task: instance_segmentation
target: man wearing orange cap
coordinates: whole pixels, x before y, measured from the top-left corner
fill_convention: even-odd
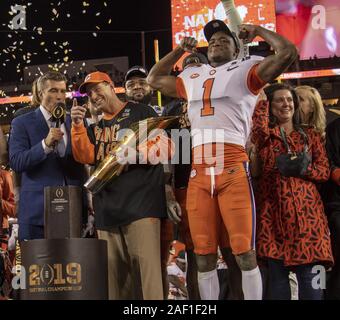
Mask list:
[[[135,163],[139,155],[136,151],[133,156],[128,157],[129,168],[109,183],[99,192],[94,197],[94,209],[96,216],[96,225],[100,239],[108,240],[109,270],[109,299],[163,299],[160,257],[160,219],[166,217],[166,203],[165,198],[163,169],[161,164],[154,165]],[[97,124],[93,124],[86,130],[83,120],[86,112],[86,107],[77,105],[75,100],[71,111],[72,123],[72,148],[75,159],[80,162],[97,166],[113,149],[121,137],[122,130],[130,127],[132,123],[152,117],[158,117],[153,109],[145,105],[132,102],[122,102],[115,93],[113,82],[107,74],[100,72],[95,72],[88,75],[78,90],[82,93],[87,93],[90,103],[94,105],[96,109],[103,112],[103,117]],[[149,155],[144,153],[144,160]]]

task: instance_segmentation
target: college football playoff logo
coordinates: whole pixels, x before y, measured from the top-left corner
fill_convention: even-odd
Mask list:
[[[56,190],[56,197],[59,198],[63,197],[63,189],[59,188]]]

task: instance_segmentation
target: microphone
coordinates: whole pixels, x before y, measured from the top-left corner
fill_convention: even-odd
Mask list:
[[[52,112],[52,116],[53,120],[56,124],[56,128],[60,128],[60,127],[65,120],[65,116],[66,112],[65,113],[66,108],[65,103],[61,102],[58,102]]]
[[[58,102],[54,108],[52,112],[52,117],[51,121],[55,122],[56,123],[55,128],[60,128],[63,123],[65,122],[66,108],[65,104],[62,102]],[[57,152],[58,143],[57,140],[54,144],[53,149],[54,147],[54,152]]]

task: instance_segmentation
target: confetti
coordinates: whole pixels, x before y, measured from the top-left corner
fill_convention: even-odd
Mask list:
[[[112,15],[108,8],[112,4],[108,1],[100,1],[92,2],[89,0],[79,1],[80,8],[75,13],[74,8],[66,7],[67,0],[53,0],[45,5],[50,9],[46,10],[46,6],[36,6],[32,1],[25,3],[26,10],[35,16],[40,16],[48,22],[38,23],[34,24],[34,19],[27,20],[28,28],[28,33],[15,30],[5,34],[8,43],[0,49],[0,66],[9,70],[14,74],[17,74],[17,82],[20,83],[27,81],[26,77],[34,77],[35,71],[28,72],[27,66],[33,64],[44,64],[52,66],[56,70],[66,73],[71,69],[75,75],[77,71],[85,69],[85,62],[74,64],[72,46],[73,42],[72,37],[69,37],[68,32],[63,33],[63,31],[70,30],[76,30],[79,28],[76,23],[70,27],[65,25],[75,21],[82,16],[91,23],[84,29],[78,29],[83,30],[96,38],[99,36],[99,32],[112,23]],[[10,29],[11,23],[6,22],[2,23],[3,29]],[[10,17],[6,21],[11,21],[14,14],[14,10],[7,10]],[[100,17],[94,24],[90,21],[95,17]],[[39,69],[37,76],[43,71]],[[21,71],[26,70],[24,75]],[[61,33],[54,36],[54,33]]]

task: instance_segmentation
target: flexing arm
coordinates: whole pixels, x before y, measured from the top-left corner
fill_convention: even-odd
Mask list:
[[[276,33],[259,26],[243,24],[240,28],[239,38],[244,40],[245,43],[249,43],[257,36],[259,36],[265,40],[274,50],[275,54],[267,57],[260,63],[257,69],[257,74],[262,80],[266,82],[270,82],[277,78],[280,74],[294,62],[297,57],[297,50],[295,46],[289,41],[283,37]]]
[[[170,76],[171,71],[174,65],[181,57],[185,51],[189,52],[193,52],[196,50],[197,42],[194,38],[187,37],[181,40],[181,44],[168,54],[152,67],[148,76],[147,79],[148,84],[155,89],[161,91],[165,95],[173,97],[178,97],[176,90],[176,76]]]

